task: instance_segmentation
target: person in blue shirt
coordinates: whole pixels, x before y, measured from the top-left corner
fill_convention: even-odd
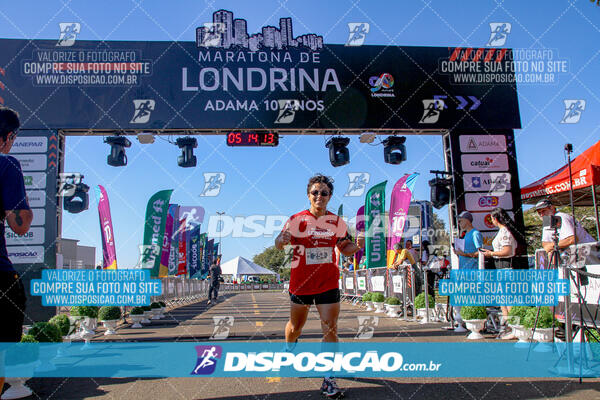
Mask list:
[[[465,232],[464,241],[464,251],[455,248],[455,252],[459,257],[459,269],[478,269],[478,261],[479,249],[483,248],[483,237],[481,233],[473,227],[473,215],[465,210],[458,215],[458,223],[461,231]]]
[[[10,108],[0,107],[0,315],[4,316],[0,327],[0,342],[17,342],[21,340],[26,297],[23,285],[8,256],[5,235],[5,221],[12,231],[18,235],[24,235],[29,229],[33,215],[29,206],[25,190],[23,175],[19,161],[13,157],[7,155],[11,149],[17,135],[20,124],[18,114]],[[0,376],[0,394],[4,385],[4,378]]]

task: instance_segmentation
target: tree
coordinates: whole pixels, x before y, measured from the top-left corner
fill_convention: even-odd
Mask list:
[[[285,253],[283,250],[279,250],[274,246],[272,246],[267,248],[261,253],[254,256],[253,262],[277,273],[282,274],[282,270],[284,263],[285,257]]]
[[[446,228],[445,223],[435,212],[432,213],[433,219],[433,226],[434,232],[431,238],[431,243],[434,245],[441,245],[448,246],[450,243],[450,235]]]

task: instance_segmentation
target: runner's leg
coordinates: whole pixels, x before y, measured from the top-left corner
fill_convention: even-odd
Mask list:
[[[322,304],[317,304],[316,306],[320,316],[321,321],[321,325],[323,333],[323,342],[338,342],[337,329],[337,325],[340,309],[340,303]]]
[[[309,310],[310,308],[310,304],[308,305],[299,304],[291,302],[290,318],[286,325],[285,330],[285,334],[286,342],[291,343],[295,342],[301,334],[301,331],[307,319]]]

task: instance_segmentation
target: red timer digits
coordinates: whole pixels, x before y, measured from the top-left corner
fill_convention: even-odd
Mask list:
[[[264,146],[273,147],[278,145],[278,140],[279,138],[277,133],[267,132],[231,132],[227,134],[227,145],[232,147],[241,146]]]

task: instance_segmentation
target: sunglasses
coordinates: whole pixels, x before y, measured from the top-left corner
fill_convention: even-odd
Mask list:
[[[320,191],[315,190],[315,191],[310,192],[310,194],[316,197],[320,194],[323,197],[328,197],[330,194],[330,192],[324,190],[319,192]]]

